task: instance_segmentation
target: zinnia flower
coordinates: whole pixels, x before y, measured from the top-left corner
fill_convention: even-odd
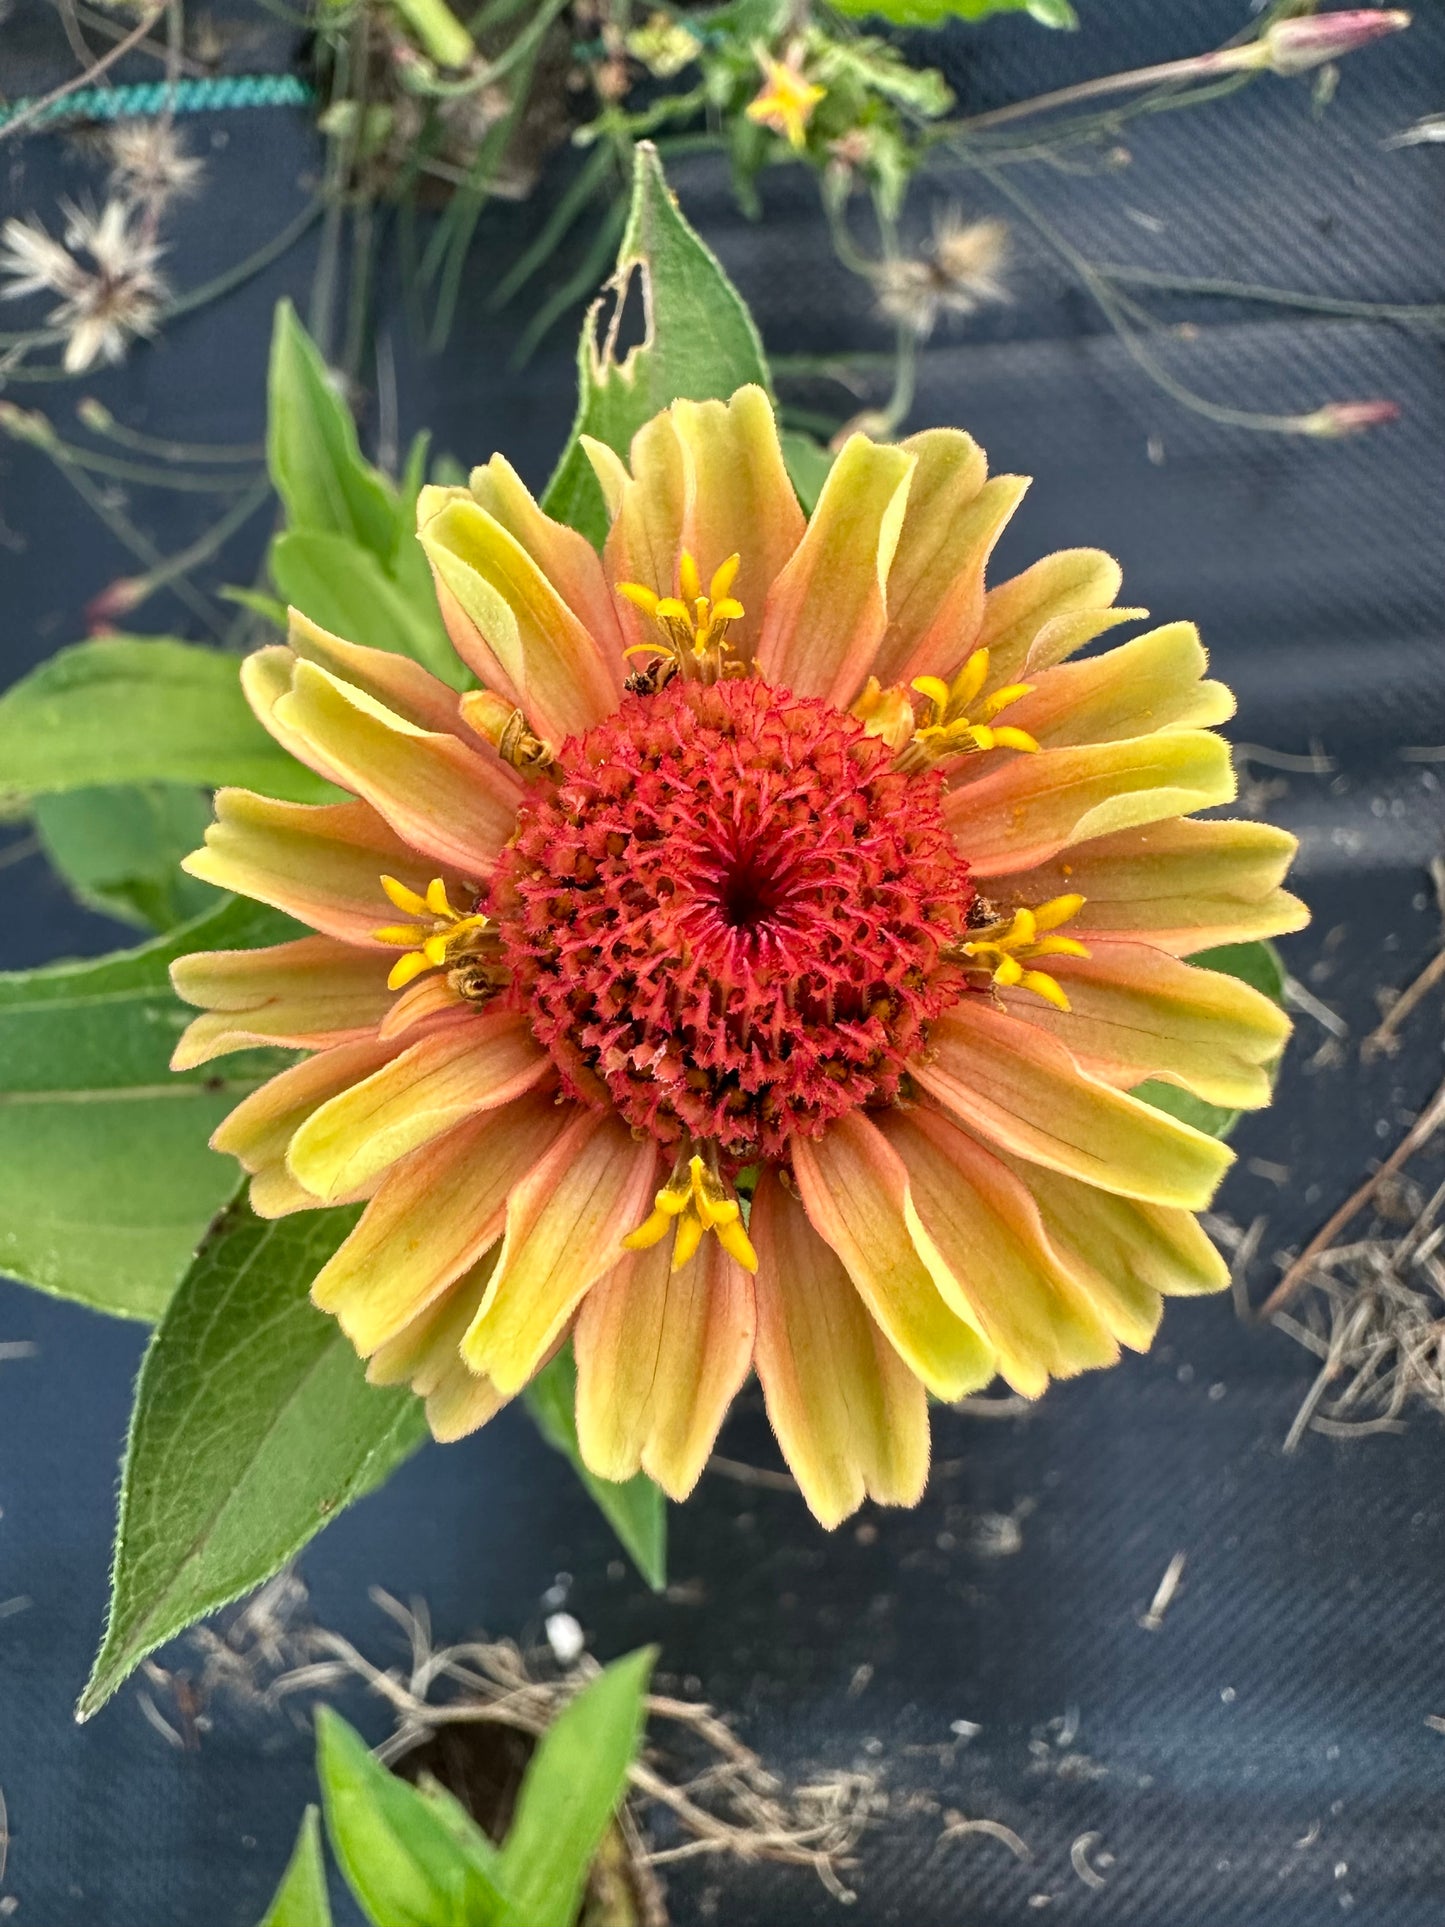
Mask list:
[[[1115,562],[1089,549],[1052,555],[986,593],[985,561],[1024,492],[957,430],[928,430],[895,447],[851,439],[805,524],[764,394],[747,387],[727,402],[678,402],[636,435],[629,464],[590,444],[612,521],[604,555],[543,513],[500,455],[462,487],[424,490],[418,524],[454,647],[483,687],[459,696],[409,659],[340,641],[296,615],[289,640],[244,664],[248,697],[277,740],[355,800],[309,807],[226,789],[192,873],[292,913],[319,933],[266,951],[189,955],[174,966],[180,995],[203,1008],[177,1048],[178,1067],[265,1042],[313,1053],[246,1098],[213,1140],[244,1163],[263,1216],[365,1199],[365,1213],[313,1286],[382,1382],[410,1381],[443,1439],[478,1427],[573,1336],[582,1453],[601,1477],[646,1470],[677,1498],[694,1485],[731,1399],[754,1369],[784,1453],[817,1517],[832,1525],[864,1499],[915,1503],[927,1479],[929,1394],[953,1401],[999,1375],[1022,1394],[1150,1343],[1165,1295],[1218,1289],[1226,1271],[1196,1221],[1231,1158],[1225,1147],[1129,1093],[1153,1077],[1229,1107],[1263,1104],[1288,1025],[1274,1004],[1232,978],[1180,960],[1206,946],[1299,928],[1305,911],[1279,887],[1293,841],[1262,823],[1191,819],[1234,795],[1228,746],[1210,730],[1233,710],[1190,625],[1176,622],[1084,660],[1068,660],[1122,620]]]

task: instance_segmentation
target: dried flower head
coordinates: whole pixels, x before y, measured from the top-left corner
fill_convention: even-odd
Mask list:
[[[112,197],[99,211],[73,203],[62,204],[65,221],[63,242],[52,238],[37,219],[10,218],[0,235],[0,276],[7,280],[4,299],[51,292],[61,298],[46,319],[65,336],[64,368],[78,373],[100,360],[118,364],[132,339],[154,333],[168,289],[156,266],[163,251],[144,219],[126,202]]]
[[[1023,1395],[1150,1343],[1166,1295],[1219,1289],[1228,1273],[1196,1222],[1231,1157],[1227,1148],[1131,1093],[1155,1077],[1228,1107],[1263,1104],[1288,1025],[1275,1004],[1235,979],[1183,961],[1206,946],[1299,928],[1304,909],[1279,887],[1293,839],[1262,824],[1192,819],[1235,794],[1228,745],[1212,730],[1234,707],[1185,622],[1070,662],[1121,620],[1118,566],[1097,551],[1065,551],[986,591],[985,563],[1025,490],[954,429],[842,447],[809,521],[790,485],[769,400],[751,387],[726,402],[677,402],[638,432],[629,459],[587,441],[612,521],[604,555],[544,513],[500,455],[462,487],[423,490],[418,525],[452,643],[483,687],[460,696],[407,657],[348,644],[294,615],[289,642],[248,659],[243,685],[269,731],[352,800],[308,807],[225,789],[193,874],[298,915],[318,933],[271,950],[185,956],[172,972],[181,996],[201,1009],[175,1053],[179,1069],[264,1042],[313,1053],[244,1099],[213,1139],[252,1173],[252,1206],[264,1216],[364,1200],[362,1218],[312,1286],[382,1382],[410,1382],[442,1439],[476,1429],[571,1336],[577,1357],[579,1446],[602,1478],[647,1471],[678,1498],[695,1484],[734,1392],[755,1369],[783,1452],[816,1516],[833,1525],[865,1498],[913,1504],[927,1479],[929,1395],[954,1400],[999,1374]]]
[[[881,311],[922,339],[930,335],[945,315],[970,315],[988,303],[1004,302],[1009,297],[1000,274],[1008,251],[1009,232],[1006,222],[994,219],[966,222],[957,207],[946,207],[935,214],[931,239],[921,255],[899,257],[879,265],[874,276]]]
[[[112,193],[154,217],[158,215],[172,202],[197,192],[204,173],[204,161],[188,153],[173,126],[163,119],[120,121],[105,133],[105,150],[110,163]]]

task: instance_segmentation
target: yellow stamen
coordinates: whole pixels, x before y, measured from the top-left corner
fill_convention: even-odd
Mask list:
[[[670,1269],[676,1273],[694,1256],[708,1230],[714,1232],[728,1255],[750,1272],[757,1272],[757,1257],[741,1222],[741,1205],[714,1167],[698,1153],[680,1155],[666,1184],[656,1193],[652,1213],[621,1241],[625,1249],[645,1250],[661,1242],[671,1229],[674,1239]]]
[[[1021,907],[1009,918],[984,927],[960,949],[974,966],[988,971],[992,983],[1001,989],[1018,988],[1028,990],[1063,1012],[1071,1009],[1067,995],[1054,977],[1043,971],[1024,967],[1030,961],[1049,956],[1089,957],[1088,948],[1076,939],[1049,934],[1078,913],[1085,900],[1077,893],[1068,893],[1034,907]]]
[[[987,697],[980,696],[989,673],[990,659],[988,649],[974,650],[950,686],[937,676],[919,676],[910,686],[926,699],[927,710],[902,756],[905,766],[921,768],[950,755],[1007,748],[1027,753],[1037,752],[1039,744],[1028,732],[1011,725],[991,726],[996,715],[1032,691],[1032,684],[1018,683],[1003,686]]]
[[[396,907],[428,921],[382,926],[372,931],[374,941],[406,952],[392,967],[387,980],[389,989],[399,990],[424,971],[449,965],[475,948],[478,937],[488,928],[488,919],[478,912],[461,913],[451,905],[443,878],[433,878],[422,897],[391,876],[380,877],[382,890]]]
[[[740,555],[729,556],[714,572],[705,595],[697,562],[690,552],[684,550],[679,561],[679,595],[662,595],[639,582],[617,582],[617,592],[657,625],[662,635],[660,641],[629,645],[624,655],[641,655],[672,662],[677,672],[696,680],[712,682],[725,675],[738,673],[740,665],[730,660],[726,635],[731,624],[745,616],[742,604],[728,594],[740,566]]]

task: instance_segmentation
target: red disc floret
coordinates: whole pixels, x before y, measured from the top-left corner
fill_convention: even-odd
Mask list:
[[[924,1046],[927,1024],[962,993],[964,974],[944,953],[964,936],[974,888],[942,822],[940,778],[897,771],[891,749],[829,703],[791,695],[754,677],[705,685],[676,678],[656,694],[627,697],[608,721],[562,747],[557,785],[526,808],[489,902],[513,977],[513,989],[573,1097],[613,1105],[629,1124],[669,1146],[690,1138],[716,1144],[727,1167],[786,1158],[790,1138],[815,1136],[846,1111],[893,1102],[906,1061]]]

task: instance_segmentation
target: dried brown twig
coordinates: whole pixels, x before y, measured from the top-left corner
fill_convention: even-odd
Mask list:
[[[1381,1055],[1393,1055],[1399,1047],[1399,1031],[1421,1001],[1445,976],[1445,859],[1438,856],[1430,863],[1430,872],[1442,921],[1442,936],[1440,946],[1421,972],[1391,1004],[1381,1022],[1362,1044],[1362,1058],[1368,1062]]]

